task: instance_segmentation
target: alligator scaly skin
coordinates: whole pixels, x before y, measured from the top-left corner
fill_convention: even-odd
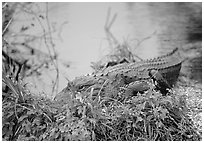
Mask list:
[[[100,85],[104,84],[105,81],[109,81],[109,85],[117,86],[121,86],[129,84],[133,82],[142,80],[146,80],[150,79],[150,75],[149,74],[151,70],[155,70],[159,72],[163,77],[168,82],[171,87],[175,84],[179,75],[182,63],[182,59],[179,53],[178,48],[175,48],[173,51],[165,55],[161,56],[151,59],[133,63],[126,63],[120,64],[110,67],[98,72],[91,75],[79,77],[73,80],[72,83],[77,90],[83,89],[85,87],[89,87],[97,84]],[[65,87],[68,88],[70,87]]]
[[[109,67],[104,70],[92,75],[80,77],[81,78],[76,78],[73,82],[76,86],[81,87],[86,86],[90,86],[96,83],[99,83],[103,81],[103,79],[108,79],[112,81],[116,81],[117,83],[117,79],[123,78],[123,80],[124,84],[128,84],[132,82],[141,80],[145,80],[150,78],[149,73],[149,71],[153,70],[157,70],[168,82],[171,86],[175,84],[179,75],[181,67],[182,61],[182,59],[179,53],[178,48],[175,48],[173,51],[165,55],[155,58],[138,62],[134,63],[126,63],[115,65],[116,66]]]

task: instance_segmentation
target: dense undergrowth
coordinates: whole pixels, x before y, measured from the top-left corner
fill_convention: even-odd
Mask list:
[[[188,88],[176,89],[172,90],[167,96],[165,96],[151,88],[146,92],[142,94],[139,93],[133,96],[128,96],[124,94],[123,90],[119,90],[116,96],[108,95],[104,92],[97,90],[93,93],[94,87],[93,89],[80,92],[75,92],[66,88],[67,92],[59,100],[53,101],[47,97],[32,95],[19,83],[15,83],[7,76],[3,75],[3,81],[10,89],[8,93],[3,93],[2,110],[2,136],[3,140],[56,140],[94,140],[103,141],[115,140],[119,141],[142,140],[152,141],[163,140],[185,141],[190,140],[201,140],[201,132],[196,125],[192,117],[196,117],[192,113],[192,106],[196,105],[198,109],[202,107],[202,104],[197,104],[189,98],[193,103],[187,102],[186,98],[188,98],[187,93],[191,94],[195,92],[189,92]],[[201,90],[195,93],[201,95]]]

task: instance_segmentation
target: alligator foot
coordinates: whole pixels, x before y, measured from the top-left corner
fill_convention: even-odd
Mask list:
[[[151,70],[149,73],[150,77],[152,78],[157,89],[161,91],[160,92],[164,95],[166,95],[168,93],[168,89],[172,88],[171,87],[167,80],[158,72],[160,71],[155,70]]]
[[[158,72],[160,71],[155,70],[151,70],[149,73],[149,74],[151,78],[152,79],[153,79],[155,87],[156,87],[155,89],[160,91],[163,95],[166,95],[169,91],[168,89],[172,88],[171,87],[165,78],[163,78],[163,76]],[[126,96],[133,96],[137,95],[138,91],[140,93],[144,93],[146,91],[150,89],[150,83],[149,85],[147,81],[137,81],[130,83],[127,87],[125,93]]]
[[[138,92],[139,93],[143,93],[151,88],[150,87],[150,86],[147,81],[137,81],[130,83],[127,87],[125,92],[125,96],[136,96]]]

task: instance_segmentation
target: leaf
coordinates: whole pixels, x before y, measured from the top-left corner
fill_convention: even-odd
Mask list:
[[[97,121],[96,119],[92,118],[88,118],[89,121],[95,126],[95,125]]]
[[[158,108],[154,108],[153,111],[155,117],[158,117],[159,115]],[[160,108],[160,107],[159,106],[159,108]]]
[[[76,109],[78,109],[78,115],[82,114],[83,112],[83,108],[84,107],[80,106]]]
[[[161,115],[160,115],[162,120],[164,120],[167,116],[168,112],[169,113],[167,109],[162,109],[161,112],[162,112]]]
[[[25,115],[21,116],[18,120],[18,122],[20,122],[24,120],[26,118],[28,118],[28,115]]]
[[[96,140],[96,136],[94,131],[92,129],[91,133],[92,131],[91,137],[92,135],[92,141],[95,141]]]
[[[31,132],[31,124],[28,120],[26,123],[25,121],[22,125],[28,134],[29,133]]]
[[[35,118],[33,122],[33,124],[35,124],[39,126],[40,126],[41,122],[40,124],[40,119],[39,118]]]
[[[53,137],[55,134],[56,128],[54,128],[50,131],[50,135],[48,136]]]
[[[20,101],[24,101],[23,98],[23,97],[21,93],[20,85],[17,84],[17,85],[14,84],[11,79],[9,79],[6,75],[5,71],[3,71],[2,74],[3,81],[12,91],[20,100]]]
[[[143,119],[143,118],[139,116],[138,115],[136,122],[137,123],[144,120]]]
[[[147,121],[151,121],[154,117],[153,115],[149,115],[148,117],[147,115]]]
[[[30,110],[26,113],[29,115],[35,114],[35,111],[34,110]]]
[[[158,128],[159,126],[159,128],[163,126],[163,123],[160,121],[158,121],[155,123]]]

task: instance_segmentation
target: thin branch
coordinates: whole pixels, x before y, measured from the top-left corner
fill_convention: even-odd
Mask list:
[[[110,17],[111,9],[109,6],[106,19],[105,26],[106,29],[108,26],[108,22]]]
[[[3,4],[2,9],[4,9],[7,5],[9,3],[6,2],[4,3]]]
[[[106,34],[110,45],[112,45],[112,40],[116,46],[117,44],[118,46],[118,42],[119,43],[110,31],[110,29],[114,22],[117,16],[117,14],[114,14],[113,19],[112,17],[110,24],[109,21],[111,13],[111,9],[109,7],[106,20],[105,28],[104,26]]]
[[[51,46],[55,56],[56,54],[56,52],[54,47],[54,43],[53,43],[51,31],[50,24],[48,16],[48,3],[46,3],[46,18],[48,26],[49,31],[48,29],[49,32],[50,30],[49,36],[50,34],[50,39],[52,46]],[[55,67],[57,73],[55,83],[54,81],[54,85],[52,89],[52,93],[54,93],[55,88],[58,89],[59,83],[59,72],[57,59],[55,64],[54,59],[52,59],[53,61],[53,63]]]
[[[3,36],[11,23],[13,19],[14,18],[11,18],[4,29],[2,33]]]
[[[114,15],[108,27],[109,30],[116,19],[117,18],[117,14],[114,14]]]

